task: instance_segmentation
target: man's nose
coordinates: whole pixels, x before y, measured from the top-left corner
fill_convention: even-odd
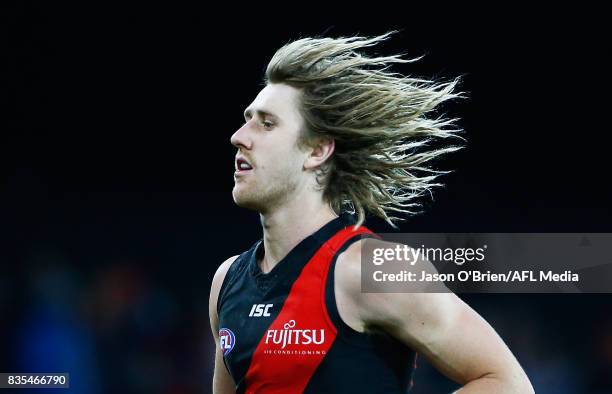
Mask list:
[[[249,122],[247,122],[235,132],[231,137],[230,141],[235,147],[240,148],[251,149],[252,145],[252,141],[249,135],[250,134],[249,129]]]

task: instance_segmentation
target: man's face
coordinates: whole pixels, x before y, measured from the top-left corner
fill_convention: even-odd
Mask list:
[[[303,123],[303,119],[298,109],[300,91],[288,85],[282,84],[268,84],[258,95],[245,111],[245,124],[231,136],[231,143],[238,148],[235,164],[233,198],[237,205],[264,213],[292,198],[296,190],[304,186],[306,174],[303,166],[308,154],[299,149],[297,144]]]

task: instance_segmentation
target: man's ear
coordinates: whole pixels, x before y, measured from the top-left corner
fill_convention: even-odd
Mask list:
[[[312,145],[311,150],[309,155],[304,163],[304,169],[311,170],[317,169],[327,161],[333,153],[335,148],[335,142],[333,138],[320,138]]]

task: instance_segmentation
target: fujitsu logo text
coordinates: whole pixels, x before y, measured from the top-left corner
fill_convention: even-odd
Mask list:
[[[296,344],[297,345],[307,345],[311,344],[320,345],[324,343],[325,339],[325,329],[294,329],[296,324],[295,320],[291,320],[284,324],[284,330],[279,330],[271,329],[267,330],[265,342],[266,344],[273,343],[271,344],[282,345],[280,349],[284,349],[288,345]]]

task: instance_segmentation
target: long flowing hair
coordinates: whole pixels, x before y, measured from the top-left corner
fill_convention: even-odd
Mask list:
[[[335,150],[331,158],[317,171],[317,179],[325,199],[338,214],[347,210],[358,214],[358,225],[364,222],[366,212],[381,218],[393,226],[395,221],[404,219],[397,214],[417,214],[422,206],[421,197],[431,192],[432,187],[443,186],[436,179],[439,175],[450,172],[433,169],[430,162],[442,155],[461,149],[462,145],[446,143],[436,147],[438,140],[464,141],[458,134],[461,130],[454,125],[456,120],[430,115],[444,101],[464,96],[455,90],[459,77],[447,83],[405,76],[389,71],[393,63],[410,63],[420,59],[404,59],[399,55],[368,58],[361,50],[386,40],[393,31],[376,37],[320,38],[304,38],[286,44],[275,53],[266,69],[265,82],[288,84],[301,90],[300,111],[305,121],[300,144],[312,144],[322,138],[334,138]]]

